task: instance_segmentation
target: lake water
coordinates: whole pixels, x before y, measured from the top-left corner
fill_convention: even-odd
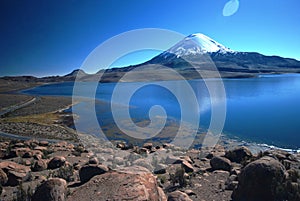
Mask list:
[[[257,78],[231,79],[223,79],[226,93],[226,111],[227,111],[223,133],[230,138],[237,138],[248,142],[263,143],[280,147],[292,149],[300,149],[300,119],[298,115],[300,114],[300,75],[291,74],[281,75],[264,76]],[[174,94],[155,83],[147,83],[131,96],[129,113],[134,122],[146,127],[149,123],[149,111],[152,106],[157,105],[161,105],[164,109],[167,115],[167,125],[173,128],[168,130],[169,133],[174,132],[179,129],[176,125],[181,117],[180,104]],[[107,132],[108,138],[115,139],[123,139],[122,132],[112,125],[114,122],[110,104],[113,91],[116,85],[115,83],[106,83],[99,85],[96,92],[95,99],[102,101],[91,107],[96,108],[98,121],[102,129]],[[194,80],[189,82],[195,94],[199,104],[200,110],[193,110],[191,107],[189,114],[200,113],[200,119],[199,123],[200,127],[199,133],[204,132],[208,128],[211,118],[211,98],[206,88],[204,80]],[[36,95],[51,95],[72,96],[74,83],[69,82],[64,83],[45,85],[24,91],[24,93]],[[82,121],[85,126],[81,131],[83,132],[92,133],[98,129],[89,124],[88,113],[85,118],[81,117],[78,121]],[[121,83],[123,95],[139,83]],[[95,83],[81,83],[83,96]],[[168,85],[176,86],[179,91],[183,81],[166,81]],[[82,108],[88,107],[88,102],[80,104]],[[219,82],[222,80],[212,79],[206,82]],[[184,95],[188,100],[189,98],[185,93]]]

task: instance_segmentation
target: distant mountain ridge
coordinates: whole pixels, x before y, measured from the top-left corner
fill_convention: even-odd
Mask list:
[[[101,81],[106,82],[117,82],[126,73],[133,70],[137,71],[136,76],[126,81],[140,81],[167,80],[178,79],[178,78],[170,76],[166,73],[165,74],[161,73],[159,66],[166,66],[177,71],[187,79],[196,79],[203,78],[200,76],[210,77],[214,77],[217,73],[211,73],[211,64],[213,63],[216,67],[221,77],[226,78],[254,77],[260,74],[300,73],[300,61],[293,59],[276,56],[266,56],[262,54],[254,52],[241,52],[232,50],[201,33],[191,34],[164,52],[141,64],[120,68],[107,69]],[[201,71],[201,75],[199,75],[198,71]]]
[[[41,78],[37,78],[28,76],[18,77],[4,77],[4,79],[22,80],[40,82],[49,82],[72,81],[76,79],[82,81],[98,81],[100,73],[102,75],[101,82],[118,82],[126,73],[134,70],[135,75],[124,81],[142,81],[165,80],[171,80],[178,79],[178,77],[171,76],[168,72],[161,71],[161,66],[165,66],[177,71],[179,73],[186,79],[198,79],[202,77],[197,73],[201,70],[201,74],[212,76],[210,73],[211,69],[207,67],[213,62],[221,76],[225,78],[236,77],[253,77],[262,74],[295,73],[300,73],[300,61],[295,59],[285,58],[278,56],[267,56],[254,52],[240,52],[232,50],[205,35],[200,33],[198,33],[189,35],[169,49],[149,60],[141,64],[131,66],[101,70],[95,74],[86,74],[82,69],[77,69],[70,73],[64,76],[53,76]],[[211,58],[208,60],[203,60],[202,58]]]
[[[74,78],[79,77],[83,77],[88,75],[86,72],[81,69],[78,69],[74,70],[70,73],[62,77],[68,78],[67,77],[71,78],[74,77]]]
[[[221,76],[226,77],[226,75],[230,77],[236,75],[230,75],[227,73],[236,73],[243,74],[246,76],[256,76],[252,74],[265,73],[300,73],[300,61],[293,59],[285,58],[277,56],[267,56],[254,52],[240,52],[232,50],[202,34],[192,34],[184,39],[168,50],[148,61],[144,64],[161,64],[175,68],[184,68],[184,66],[191,66],[185,60],[186,57],[194,67],[205,68],[205,64],[196,62],[204,54],[210,57],[220,72]]]

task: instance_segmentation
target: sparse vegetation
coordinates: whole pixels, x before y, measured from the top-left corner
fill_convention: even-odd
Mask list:
[[[11,117],[7,117],[7,118],[0,120],[7,123],[23,123],[21,122],[30,123],[34,123],[44,125],[50,125],[54,123],[60,119],[60,117],[58,113],[46,113],[42,114],[38,114],[23,116]]]
[[[177,168],[174,174],[171,173],[169,174],[170,176],[171,183],[174,187],[177,184],[179,184],[179,187],[185,187],[187,184],[186,178],[184,176],[185,172],[184,168],[180,167],[181,168]]]
[[[158,174],[157,177],[157,178],[160,182],[161,184],[165,184],[167,181],[166,175],[162,174]]]
[[[74,173],[74,169],[72,165],[68,164],[69,165],[65,165],[59,168],[53,175],[53,177],[58,177],[64,179],[68,182],[74,181],[74,177],[73,179]]]

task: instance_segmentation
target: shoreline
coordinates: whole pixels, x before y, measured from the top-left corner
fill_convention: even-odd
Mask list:
[[[41,101],[35,105],[35,111],[29,106],[13,114],[10,120],[23,120],[29,117],[28,121],[33,121],[36,116],[40,123],[52,117],[56,120],[48,124],[55,126],[61,132],[66,128],[76,136],[78,142],[62,139],[37,138],[32,136],[28,139],[21,139],[19,135],[12,135],[20,139],[6,139],[0,138],[0,165],[8,179],[4,183],[1,194],[1,200],[5,201],[14,200],[21,193],[25,191],[28,198],[36,195],[40,187],[54,181],[62,183],[65,187],[64,192],[59,191],[59,195],[64,195],[67,201],[80,200],[99,200],[108,198],[113,192],[119,199],[128,198],[127,190],[123,190],[126,194],[102,189],[131,188],[135,199],[142,195],[135,189],[156,189],[160,192],[154,200],[168,200],[161,197],[170,197],[174,194],[185,195],[188,201],[195,200],[231,200],[239,191],[243,195],[243,184],[239,179],[250,163],[264,168],[265,161],[269,160],[267,168],[273,169],[280,165],[284,171],[282,174],[290,176],[279,185],[287,192],[288,188],[292,171],[298,171],[300,162],[300,153],[290,153],[276,149],[267,149],[261,152],[253,152],[247,147],[251,144],[241,141],[236,143],[229,141],[226,135],[222,135],[220,142],[224,139],[224,145],[218,143],[215,147],[204,149],[185,149],[166,143],[155,144],[150,142],[137,146],[118,140],[106,141],[88,134],[79,133],[66,124],[73,122],[74,114],[67,112],[74,104],[68,104],[72,98],[58,97],[41,97]],[[17,129],[20,134],[24,128],[30,130],[31,136],[35,129],[42,128],[35,125],[34,129],[29,128],[30,122],[26,122]],[[52,112],[45,113],[44,104],[52,108]],[[50,187],[55,191],[63,185],[59,184]],[[257,181],[255,176],[245,178],[247,182],[251,180]],[[260,174],[255,168],[251,174]],[[238,154],[242,155],[243,158],[239,160]],[[50,131],[43,133],[49,136]],[[45,190],[41,192],[45,194],[49,191]],[[264,174],[260,179],[265,180]],[[267,190],[273,186],[266,186]],[[146,192],[146,196],[153,194]],[[28,116],[17,116],[24,114]]]
[[[235,146],[235,147],[244,146],[250,149],[252,153],[257,153],[261,151],[272,150],[279,150],[288,152],[294,154],[300,153],[300,148],[297,149],[285,148],[278,146],[268,144],[264,143],[260,143],[252,141],[249,140],[249,141],[241,139],[236,139],[239,137],[231,137],[225,134],[222,134],[221,138],[222,137],[226,138],[222,144],[221,142],[221,145],[227,147],[227,144],[229,144],[232,146],[228,146],[228,150],[229,149]]]
[[[24,107],[17,108],[16,110],[7,112],[4,118],[0,118],[0,127],[1,131],[6,138],[11,134],[12,138],[16,138],[20,135],[20,139],[25,138],[34,138],[54,140],[66,140],[71,141],[78,142],[78,138],[75,130],[73,130],[67,126],[73,122],[73,117],[69,113],[63,112],[67,109],[73,105],[71,97],[53,97],[37,96],[40,98],[32,104],[25,105]]]
[[[237,139],[234,135],[232,139],[232,137],[225,134],[221,134],[226,137],[225,141],[225,142],[220,142],[226,145],[232,143],[232,142],[238,146],[242,144],[254,150],[258,150],[258,149],[262,150],[271,149],[275,149],[287,151],[291,153],[300,153],[300,148],[296,149],[291,149],[278,146],[271,145],[266,143],[260,143],[247,140],[239,139]],[[62,82],[57,82],[53,83],[47,82],[49,83],[41,83],[38,85],[25,88],[18,90],[10,91],[10,93],[24,94],[22,91],[37,87],[43,85],[59,83],[64,83]],[[64,113],[64,111],[69,109],[73,107],[74,105],[79,103],[70,103],[62,108],[58,108],[52,111],[51,113],[55,113],[57,112]],[[267,74],[261,75],[262,77],[267,76],[280,76],[291,75],[290,73],[287,74],[285,73],[281,74]],[[49,95],[45,96],[39,96],[42,97],[60,97],[72,99],[72,97],[66,96],[58,96]],[[75,132],[78,132],[72,128],[74,128],[74,127],[63,124],[62,125],[62,126],[67,127]],[[60,120],[62,123],[64,120],[63,116]],[[298,73],[292,73],[292,75],[299,75]],[[227,79],[237,79],[235,78],[224,78]],[[27,94],[25,93],[26,95],[30,95],[33,96],[31,94]],[[236,78],[239,79],[245,79],[243,78]],[[77,114],[73,114],[71,115],[75,115]],[[226,140],[228,141],[227,143]]]

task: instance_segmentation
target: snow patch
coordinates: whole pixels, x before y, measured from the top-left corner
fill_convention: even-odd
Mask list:
[[[200,54],[217,52],[225,54],[226,53],[232,53],[236,52],[232,50],[217,42],[205,35],[200,33],[195,33],[197,34],[192,34],[188,36],[171,48],[165,53],[171,53],[177,55],[177,57],[189,55],[193,55]]]

